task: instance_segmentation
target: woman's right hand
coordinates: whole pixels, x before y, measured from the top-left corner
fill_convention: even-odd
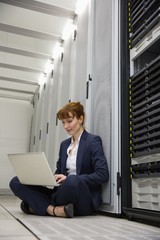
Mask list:
[[[54,177],[57,183],[61,184],[65,181],[66,177],[65,175],[61,174],[55,174]]]

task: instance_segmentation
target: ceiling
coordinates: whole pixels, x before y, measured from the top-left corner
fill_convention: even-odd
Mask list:
[[[6,98],[17,99],[32,101],[33,96],[39,87],[38,83],[41,75],[43,74],[47,61],[52,58],[52,54],[57,42],[60,42],[62,37],[62,33],[68,20],[74,18],[78,0],[5,0],[0,0],[0,97]]]

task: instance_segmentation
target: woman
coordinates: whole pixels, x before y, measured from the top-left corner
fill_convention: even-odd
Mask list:
[[[84,129],[84,125],[85,115],[83,106],[78,102],[70,102],[57,112],[57,118],[62,121],[63,127],[71,137],[63,141],[60,146],[59,157],[57,164],[57,168],[54,176],[59,186],[52,189],[41,186],[32,186],[21,184],[16,176],[10,181],[10,187],[15,195],[19,197],[22,201],[21,206],[22,211],[29,214],[48,215],[62,217],[69,217],[91,215],[98,209],[102,202],[101,195],[101,185],[107,182],[109,177],[108,169],[106,159],[104,155],[101,139],[100,137],[89,133]]]

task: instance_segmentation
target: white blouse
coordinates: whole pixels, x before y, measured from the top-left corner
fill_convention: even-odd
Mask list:
[[[75,143],[77,144],[74,144],[73,139],[72,137],[71,143],[68,148],[67,151],[68,158],[67,159],[66,166],[68,175],[72,174],[76,175],[76,162],[78,149],[80,140],[82,134],[80,134],[80,135],[77,142]]]

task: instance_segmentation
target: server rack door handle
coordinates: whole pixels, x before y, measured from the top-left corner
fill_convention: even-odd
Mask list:
[[[86,83],[86,99],[90,98],[89,97],[89,82],[92,81],[91,75],[89,73],[88,77],[88,81]]]
[[[39,132],[39,140],[41,140],[41,129]]]
[[[89,81],[87,81],[86,84],[86,99],[88,99],[89,95]]]
[[[121,177],[119,172],[117,172],[117,195],[120,195],[121,181]]]
[[[46,130],[46,134],[48,134],[49,130],[49,122],[47,122]]]
[[[33,145],[35,145],[36,141],[36,136],[34,136]]]

